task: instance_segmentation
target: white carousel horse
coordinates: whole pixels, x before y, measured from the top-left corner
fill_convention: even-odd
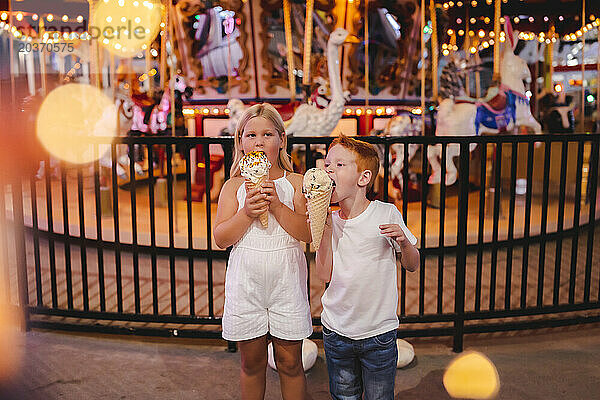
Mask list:
[[[519,36],[517,32],[513,32],[507,17],[505,25],[506,41],[500,66],[501,83],[497,94],[488,102],[467,102],[459,103],[450,98],[443,100],[439,106],[436,132],[436,136],[468,136],[479,135],[482,131],[494,133],[505,131],[511,132],[516,126],[524,126],[530,128],[536,133],[541,133],[541,125],[532,117],[529,101],[525,94],[525,87],[522,80],[531,80],[530,71],[525,61],[513,53]],[[459,144],[448,144],[447,149],[445,185],[453,185],[456,181],[458,172],[454,163],[453,158],[459,155],[460,148]],[[433,170],[428,182],[433,185],[441,182],[441,144],[430,148],[428,152],[428,159]],[[475,148],[475,144],[470,144],[470,152]]]
[[[419,131],[418,122],[413,120],[411,116],[407,114],[401,114],[389,119],[384,128],[383,133],[386,136],[400,137],[405,136],[412,136],[417,135]],[[403,179],[402,172],[404,165],[404,144],[400,143],[397,143],[390,146],[390,152],[395,153],[395,162],[390,166],[391,179],[397,178],[401,186],[403,185]],[[417,144],[408,144],[408,162],[410,162],[416,153],[419,147]]]
[[[325,108],[319,109],[316,104],[303,104],[297,108],[292,118],[286,122],[286,133],[295,136],[329,136],[337,125],[342,115],[346,100],[342,86],[340,74],[339,51],[340,47],[346,42],[356,42],[359,40],[349,36],[348,32],[342,28],[337,28],[330,34],[327,46],[327,54],[328,74],[331,90],[331,99],[329,103]]]
[[[246,107],[243,102],[239,99],[234,99],[229,100],[227,104],[227,109],[229,109],[228,130],[229,135],[232,136],[235,134],[235,130],[238,122]]]

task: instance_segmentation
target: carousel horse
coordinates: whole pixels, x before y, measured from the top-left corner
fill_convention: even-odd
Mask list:
[[[409,114],[404,113],[389,119],[383,131],[383,135],[395,137],[408,136],[414,136],[419,134],[419,121],[413,121],[413,118]],[[402,172],[404,165],[404,144],[400,143],[397,143],[390,146],[390,153],[395,153],[395,159],[390,168],[391,175],[391,179],[398,179],[401,188],[403,184],[403,177]],[[410,162],[415,155],[419,147],[419,144],[408,144],[408,162]]]
[[[552,92],[542,93],[539,100],[541,119],[546,132],[555,133],[573,133],[575,125],[573,110],[575,106],[573,103],[573,96],[567,96],[564,91],[563,91],[556,94]]]
[[[491,87],[488,92],[489,101],[456,101],[452,98],[445,99],[439,104],[436,136],[469,136],[478,135],[484,132],[498,133],[503,132],[511,132],[516,126],[525,126],[537,133],[541,133],[541,126],[532,116],[528,98],[525,94],[525,88],[523,80],[531,80],[530,71],[525,61],[513,53],[518,40],[517,32],[513,32],[507,17],[505,25],[507,41],[504,48],[500,68],[501,84],[496,87]],[[449,144],[447,148],[446,169],[447,173],[445,179],[446,185],[453,185],[456,181],[458,172],[453,159],[459,155],[461,147],[457,144]],[[429,179],[428,184],[437,184],[441,182],[441,167],[440,163],[442,146],[439,144],[430,148],[427,156],[433,171]],[[469,148],[471,152],[477,145],[471,144]]]
[[[171,90],[165,90],[162,95],[158,104],[148,107],[142,105],[134,100],[133,113],[133,118],[131,130],[145,134],[146,133],[156,134],[166,130],[167,128],[169,114],[171,113]],[[177,74],[169,85],[169,88],[173,87],[175,94],[175,101],[176,113],[181,111],[183,97],[190,98],[192,94],[192,89],[186,85],[184,78]]]

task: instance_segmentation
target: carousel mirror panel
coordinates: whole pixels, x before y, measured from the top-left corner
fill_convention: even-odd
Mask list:
[[[195,81],[195,88],[198,93],[205,94],[207,86],[222,94],[227,93],[231,88],[239,86],[239,93],[247,93],[249,89],[249,82],[250,78],[247,73],[249,57],[249,50],[247,46],[249,38],[246,32],[246,19],[242,10],[245,4],[242,0],[182,0],[175,6],[175,25],[178,55],[181,60],[184,74]]]
[[[260,36],[262,43],[262,50],[261,54],[262,64],[267,73],[264,77],[266,84],[266,93],[275,94],[277,86],[289,89],[288,78],[287,46],[285,37],[283,1],[279,0],[261,0],[261,29]],[[335,0],[318,0],[314,2],[311,68],[312,82],[318,77],[328,78],[327,69],[326,52],[329,35],[335,25],[335,17],[331,14],[335,4]],[[291,0],[291,20],[294,64],[297,95],[302,89],[304,38],[304,31],[306,15],[306,1]]]
[[[377,95],[388,87],[392,95],[398,95],[405,80],[410,78],[412,74],[406,74],[406,70],[412,68],[412,60],[408,60],[408,55],[412,53],[410,48],[415,45],[411,42],[412,31],[419,22],[416,18],[417,7],[413,1],[391,0],[381,0],[377,1],[369,1],[368,15],[369,37],[369,95]],[[358,12],[354,16],[353,23],[354,31],[360,39],[360,45],[350,47],[348,58],[350,73],[347,77],[349,92],[354,95],[358,93],[359,88],[364,88],[365,62],[365,23],[364,16],[365,6],[363,0],[358,6]]]

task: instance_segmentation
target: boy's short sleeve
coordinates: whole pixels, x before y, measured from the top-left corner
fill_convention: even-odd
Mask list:
[[[390,219],[389,223],[393,224],[397,224],[400,226],[409,242],[413,245],[416,245],[417,239],[410,231],[406,225],[400,212],[395,206],[391,205]],[[398,243],[394,240],[390,238],[387,238],[390,243],[396,252],[400,253],[401,249]]]

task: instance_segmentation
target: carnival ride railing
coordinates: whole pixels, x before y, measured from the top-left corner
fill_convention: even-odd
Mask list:
[[[228,179],[233,140],[229,137],[127,137],[95,144],[111,148],[104,160],[81,166],[56,165],[46,158],[43,177],[1,183],[0,225],[6,228],[0,240],[2,271],[11,303],[25,305],[25,317],[29,327],[187,337],[220,337],[224,270],[229,250],[215,248],[212,239],[214,205],[210,194],[212,145],[222,145],[224,179]],[[600,135],[521,135],[462,137],[358,137],[383,148],[383,170],[376,197],[388,202],[392,145],[404,144],[402,199],[408,199],[410,175],[417,176],[421,197],[415,202],[397,202],[409,226],[416,226],[422,265],[415,274],[398,271],[400,336],[452,336],[454,351],[462,351],[464,334],[575,324],[600,321],[600,263],[594,252]],[[442,177],[446,171],[446,153],[449,145],[460,146],[457,183],[447,187],[444,181],[435,189],[428,184],[428,153],[433,146],[441,146]],[[303,149],[301,170],[315,165],[315,147],[328,145],[333,138],[289,138],[288,150]],[[146,154],[147,170],[139,172],[131,161],[124,168],[118,156],[122,151],[133,161],[142,149]],[[421,146],[421,161],[411,163],[418,173],[409,173],[408,143]],[[205,196],[201,203],[192,201],[194,181],[205,181]],[[309,280],[310,302],[318,301],[320,286]],[[437,196],[435,209],[428,205],[427,189]],[[305,246],[310,270],[315,258],[311,246]],[[313,323],[320,326],[319,308],[313,306]],[[524,176],[525,193],[518,191],[517,176]],[[166,194],[157,190],[161,177],[166,181]],[[537,180],[541,180],[540,193],[533,193]],[[165,205],[158,205],[158,195],[166,197]],[[129,180],[125,183],[118,177],[125,173]],[[218,269],[218,294],[214,289]]]

